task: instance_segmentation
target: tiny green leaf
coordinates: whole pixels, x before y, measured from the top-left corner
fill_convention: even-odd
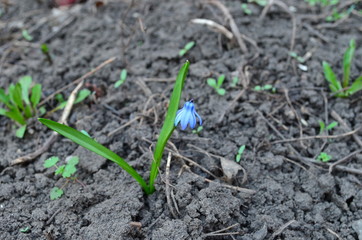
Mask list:
[[[21,86],[22,94],[22,98],[27,105],[30,105],[29,96],[29,89],[32,82],[32,77],[30,76],[24,76],[19,79],[19,82]]]
[[[23,233],[25,233],[29,231],[30,229],[31,228],[27,226],[27,227],[22,228],[21,227],[19,231]]]
[[[52,188],[50,194],[50,198],[51,200],[55,200],[59,198],[63,195],[64,191],[61,189],[57,187],[53,187],[55,188]]]
[[[194,47],[195,43],[194,41],[190,41],[192,42],[188,42],[185,46],[184,48],[187,52],[188,51]]]
[[[352,39],[349,44],[349,46],[345,52],[343,60],[343,87],[345,88],[349,86],[350,70],[351,64],[353,57],[356,45],[354,39]]]
[[[20,84],[18,83],[15,85],[11,84],[9,87],[9,93],[10,99],[13,103],[15,105],[19,108],[23,110],[24,108],[24,106],[22,100],[22,89]]]
[[[242,5],[241,3],[241,8],[245,14],[250,15],[252,14],[252,11],[249,9],[248,4],[244,3]]]
[[[55,175],[62,175],[65,169],[65,165],[62,165],[58,167],[55,171]]]
[[[49,168],[55,165],[56,165],[56,164],[59,160],[59,158],[55,156],[51,157],[45,160],[43,166],[45,168]]]
[[[179,51],[179,56],[181,57],[185,55],[187,51],[188,50],[182,49]]]
[[[238,163],[239,163],[241,159],[241,155],[239,154],[237,155],[236,156],[235,162],[236,161]]]
[[[215,88],[217,87],[216,80],[212,78],[208,78],[207,80],[207,84],[212,87]]]
[[[92,92],[88,89],[82,89],[78,94],[76,99],[74,103],[77,104],[75,103],[79,103],[81,102],[88,97],[91,93]]]
[[[327,62],[323,61],[323,65],[324,75],[326,79],[330,84],[329,86],[332,92],[336,92],[343,89],[342,88],[341,83],[338,81],[336,76],[329,64]]]
[[[333,122],[329,124],[326,128],[327,130],[331,130],[332,129],[338,125],[338,122],[334,121]]]
[[[27,40],[28,41],[32,41],[33,39],[33,38],[28,32],[25,28],[24,30],[23,28],[22,33],[23,38]]]
[[[361,76],[355,80],[352,84],[351,87],[346,91],[351,95],[361,90],[362,90],[362,76]]]
[[[262,87],[258,85],[254,87],[254,90],[257,91],[261,91],[262,89]]]
[[[264,91],[265,90],[270,90],[274,87],[272,85],[268,84],[267,84],[262,87]]]
[[[49,53],[49,49],[47,44],[43,43],[42,45],[41,43],[41,49],[42,53],[47,54]]]
[[[243,145],[239,148],[238,153],[238,154],[242,155],[244,151],[246,146],[244,145]]]
[[[66,165],[65,166],[64,170],[62,174],[63,178],[68,178],[76,172],[76,168],[75,165],[68,164]]]
[[[325,123],[323,121],[319,121],[320,128],[319,135],[320,135],[324,132],[325,128]]]
[[[223,74],[218,77],[218,82],[217,83],[218,87],[222,87],[221,86],[223,83],[225,79],[225,75]]]
[[[125,69],[124,68],[121,72],[120,76],[120,80],[123,82],[126,80],[127,76],[127,70]]]
[[[78,164],[79,162],[79,157],[75,156],[71,156],[68,160],[67,158],[67,165],[73,165],[74,166]]]
[[[41,94],[42,88],[41,84],[35,84],[32,89],[31,99],[30,99],[34,110],[35,108],[36,110],[36,108],[39,103],[41,98]]]
[[[91,137],[87,131],[83,130],[80,131],[80,132],[89,137]]]
[[[27,125],[24,125],[22,126],[16,130],[16,137],[21,138],[23,138],[27,127]]]

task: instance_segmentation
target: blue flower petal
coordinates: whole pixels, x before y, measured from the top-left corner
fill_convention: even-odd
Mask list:
[[[199,114],[195,111],[194,112],[197,117],[198,117],[199,121],[199,122],[200,127],[202,124],[202,119]]]
[[[181,129],[184,130],[186,129],[189,122],[189,118],[191,114],[192,116],[192,112],[185,110],[183,113],[183,114],[181,118]]]
[[[196,124],[196,118],[194,114],[191,114],[191,116],[189,120],[191,129],[194,129]]]
[[[177,126],[181,120],[183,115],[184,109],[181,109],[177,111],[177,114],[175,120],[175,124],[173,125]]]

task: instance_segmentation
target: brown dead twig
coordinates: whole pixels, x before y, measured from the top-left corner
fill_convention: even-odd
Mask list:
[[[269,240],[273,240],[275,237],[279,235],[287,228],[292,224],[294,223],[298,223],[297,222],[296,220],[292,220],[282,225],[277,231],[273,233],[271,237],[270,236]]]
[[[193,19],[189,22],[196,24],[204,25],[207,26],[213,31],[221,33],[226,37],[231,40],[234,36],[232,32],[231,32],[223,26],[211,20],[207,19],[203,19],[197,18],[198,19]]]
[[[234,224],[228,227],[215,231],[208,233],[205,234],[200,237],[204,238],[209,237],[221,236],[234,235],[241,234],[241,232],[224,232],[232,228],[234,228],[240,225],[238,224],[240,223],[235,223],[237,224]]]
[[[84,83],[85,78],[88,77],[109,63],[115,60],[115,58],[112,58],[104,62],[95,69],[87,73],[80,78],[67,85],[66,87],[68,87],[76,83],[79,83],[76,87],[72,92],[69,97],[66,105],[64,109],[61,117],[58,123],[67,124],[67,120],[69,116],[78,92],[83,85]],[[59,135],[57,132],[52,132],[51,136],[47,139],[43,146],[31,153],[13,160],[10,164],[10,165],[14,165],[26,163],[31,161],[49,149],[49,148],[57,139]],[[54,92],[51,96],[55,96]],[[63,90],[67,88],[62,88]],[[47,101],[43,101],[44,103]]]
[[[347,161],[351,158],[357,154],[361,153],[362,151],[362,149],[358,149],[360,150],[357,150],[353,152],[339,160],[335,162],[330,165],[329,166],[329,173],[331,174],[334,168],[338,165]]]
[[[235,37],[241,50],[244,54],[249,52],[244,41],[244,40],[248,42],[253,46],[259,51],[259,49],[256,42],[252,39],[243,34],[241,34],[230,12],[220,1],[216,0],[206,0],[205,3],[208,3],[214,5],[220,9],[222,11],[229,23],[231,30]]]

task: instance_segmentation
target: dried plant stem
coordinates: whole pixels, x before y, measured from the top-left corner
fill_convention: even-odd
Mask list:
[[[224,35],[229,39],[231,40],[233,37],[233,33],[231,32],[223,26],[222,25],[215,22],[211,20],[207,19],[202,19],[198,18],[196,19],[192,19],[191,22],[192,23],[196,24],[205,25],[209,27],[212,30],[216,32],[222,33]]]

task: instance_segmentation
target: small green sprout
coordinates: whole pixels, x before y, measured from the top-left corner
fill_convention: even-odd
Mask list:
[[[192,130],[193,135],[194,134],[198,134],[203,130],[203,126],[198,126],[198,127],[196,130]]]
[[[190,41],[192,42],[188,42],[185,46],[184,48],[179,51],[179,56],[181,57],[183,56],[190,50],[194,47],[195,43],[194,41]]]
[[[30,229],[31,228],[27,226],[27,227],[20,228],[19,231],[23,233],[27,233]]]
[[[33,38],[26,29],[23,29],[22,31],[22,35],[24,39],[28,41],[32,41],[33,39]]]
[[[297,54],[297,53],[292,51],[288,53],[290,54],[289,55],[295,59],[300,63],[304,63],[305,61],[305,59]]]
[[[244,151],[246,146],[244,145],[240,146],[240,147],[236,156],[235,162],[236,161],[238,164],[240,162],[241,158],[242,155]]]
[[[339,0],[305,0],[305,2],[306,2],[311,6],[320,5],[324,7],[326,6],[330,6],[335,5],[339,3]]]
[[[248,3],[255,3],[260,6],[263,7],[264,7],[268,4],[268,0],[248,0]]]
[[[268,84],[261,86],[258,85],[254,87],[254,91],[266,91],[270,90],[273,94],[274,93],[276,92],[276,88],[274,87],[272,86],[274,85]]]
[[[147,195],[152,194],[155,190],[155,180],[156,180],[166,144],[175,129],[175,120],[178,109],[183,88],[190,63],[187,60],[178,73],[174,87],[171,95],[165,120],[161,130],[154,150],[153,159],[149,176],[149,180],[148,182],[130,165],[122,158],[118,155],[99,143],[95,140],[87,136],[81,132],[67,126],[47,119],[39,118],[38,120],[49,128],[55,131],[83,147],[107,159],[116,163],[136,180]]]
[[[59,158],[54,156],[50,158],[46,160],[45,159],[44,165],[43,163],[44,168],[49,168],[54,166],[56,168],[54,172],[56,176],[57,175],[61,175],[64,179],[68,179],[65,185],[61,188],[56,187],[52,188],[51,192],[50,193],[50,199],[53,200],[60,198],[63,194],[64,192],[62,188],[64,188],[67,183],[71,180],[76,180],[76,177],[74,177],[74,173],[75,174],[77,170],[76,166],[79,162],[79,157],[75,156],[68,157],[65,164],[58,166],[57,164],[59,160]]]
[[[351,86],[349,85],[350,81],[350,74],[351,64],[356,46],[354,39],[352,39],[349,44],[349,46],[346,50],[344,54],[343,63],[343,78],[342,82],[338,80],[330,65],[325,61],[323,61],[323,65],[324,75],[326,79],[329,83],[330,90],[334,93],[336,97],[347,97],[361,90],[362,90],[362,76],[358,77],[352,84]]]
[[[236,87],[239,82],[239,78],[236,76],[232,78],[232,83],[229,85],[232,87]]]
[[[247,15],[251,15],[252,13],[251,9],[249,8],[248,4],[244,3],[242,3],[241,6],[242,11]]]
[[[226,91],[223,87],[222,89],[221,86],[223,83],[225,79],[225,75],[223,74],[218,77],[217,81],[213,78],[209,78],[207,79],[207,83],[210,87],[214,88],[217,93],[222,96],[225,95]]]
[[[332,129],[336,127],[337,125],[338,127],[338,122],[334,121],[328,125],[326,127],[325,124],[323,121],[319,121],[320,129],[319,135],[321,135],[326,129],[327,131]]]
[[[0,88],[0,103],[3,103],[5,108],[0,108],[0,114],[13,120],[20,127],[16,132],[16,136],[21,139],[24,135],[26,130],[27,120],[28,119],[46,110],[42,108],[38,109],[38,105],[41,97],[41,84],[36,84],[32,87],[32,80],[31,76],[24,76],[19,79],[18,83],[14,84],[10,84],[8,88],[7,94],[4,89]]]
[[[324,162],[327,162],[331,160],[332,158],[333,157],[324,152],[322,152],[318,155],[317,160]]]
[[[48,62],[51,64],[53,63],[49,50],[49,48],[47,44],[43,43],[40,47],[42,52],[45,56]]]
[[[117,82],[116,81],[114,87],[117,88],[123,84],[126,80],[127,76],[127,71],[128,70],[124,69],[121,71],[120,78]]]
[[[61,94],[57,94],[55,97],[55,98],[59,103],[59,105],[50,111],[49,110],[49,114],[53,113],[54,112],[64,108],[66,106],[67,102],[66,100],[65,102],[63,95]],[[74,105],[75,104],[79,103],[85,100],[91,93],[92,92],[88,89],[81,89],[77,95],[76,100],[74,101]]]

